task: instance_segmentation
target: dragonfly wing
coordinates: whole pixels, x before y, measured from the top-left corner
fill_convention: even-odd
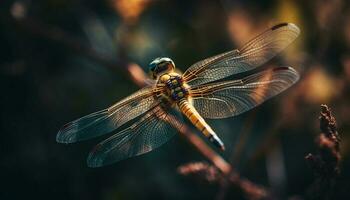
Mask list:
[[[217,55],[198,62],[192,65],[183,75],[184,79],[189,85],[194,86],[211,82],[239,73],[251,70],[267,62],[268,61],[284,49],[299,35],[300,31],[296,25],[289,23],[284,23],[272,27],[248,42],[242,48]]]
[[[91,114],[64,125],[58,133],[56,138],[57,142],[62,143],[73,143],[79,141],[84,140],[103,135],[111,132],[127,122],[137,117],[151,109],[153,105],[157,103],[157,100],[155,99],[152,87],[145,87],[119,102],[108,108]]]
[[[177,130],[173,125],[176,123],[176,127],[182,127],[182,118],[178,111],[168,109],[166,110],[160,106],[157,106],[148,112],[138,121],[126,129],[119,132],[97,145],[90,153],[87,162],[89,167],[98,167],[110,164],[130,157],[146,153],[160,146],[168,141],[176,134]],[[169,122],[173,124],[172,126]]]
[[[210,118],[212,119],[225,118],[238,115],[251,109],[283,91],[295,83],[299,79],[299,75],[293,68],[287,67],[276,68],[267,70],[251,75],[239,80],[228,81],[215,83],[211,83],[193,88],[190,90],[193,98],[193,105],[204,118]]]

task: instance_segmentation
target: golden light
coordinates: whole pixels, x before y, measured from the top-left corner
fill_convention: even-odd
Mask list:
[[[112,6],[127,23],[131,23],[135,22],[151,2],[151,0],[111,0],[111,2]]]
[[[337,85],[334,79],[328,75],[327,74],[322,68],[319,67],[312,70],[305,76],[300,88],[306,101],[308,101],[312,103],[320,103],[329,102],[330,99],[337,95]]]
[[[248,14],[242,11],[236,10],[234,10],[229,14],[227,22],[227,27],[230,37],[233,42],[239,46],[241,46],[251,38],[257,34],[256,26],[253,22],[253,21]]]
[[[270,27],[278,23],[283,22],[288,22],[296,24],[300,29],[301,33],[295,41],[286,49],[283,51],[284,58],[288,60],[288,64],[289,62],[298,60],[301,56],[300,54],[303,50],[304,38],[305,34],[303,33],[304,27],[303,21],[301,17],[302,16],[301,12],[302,12],[299,6],[298,2],[297,2],[293,0],[287,0],[283,1],[279,1],[277,6],[276,13],[276,20],[272,20],[270,23]]]
[[[25,17],[27,13],[27,7],[21,2],[18,1],[14,3],[13,4],[11,7],[10,11],[13,17],[17,19],[21,19]]]

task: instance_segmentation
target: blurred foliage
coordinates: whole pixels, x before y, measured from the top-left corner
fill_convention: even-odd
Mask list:
[[[87,152],[102,138],[73,145],[60,145],[55,142],[56,133],[63,124],[92,112],[106,107],[137,90],[137,86],[115,66],[106,66],[106,60],[112,63],[132,62],[139,64],[146,72],[148,63],[155,57],[166,56],[173,58],[178,68],[184,70],[196,61],[240,46],[256,34],[279,22],[287,21],[297,24],[301,30],[300,38],[285,51],[284,55],[272,60],[266,66],[291,65],[301,73],[302,78],[297,85],[252,111],[235,118],[208,121],[224,141],[228,149],[223,155],[249,179],[271,188],[280,198],[303,196],[312,181],[312,173],[303,158],[306,154],[315,150],[314,137],[318,132],[318,112],[320,103],[328,103],[338,121],[338,130],[342,139],[342,172],[337,183],[334,199],[349,199],[350,164],[349,159],[350,103],[350,14],[349,3],[344,0],[315,0],[311,1],[291,0],[282,1],[272,0],[255,1],[231,0],[211,1],[125,0],[86,1],[70,0],[18,0],[2,2],[0,9],[0,38],[1,126],[0,143],[1,163],[1,180],[0,199],[129,199],[212,199],[217,197],[219,189],[217,185],[198,184],[177,174],[176,169],[180,164],[203,159],[188,143],[177,137],[167,144],[151,153],[120,162],[111,166],[90,170],[85,163]],[[245,198],[234,191],[230,191],[226,198]]]

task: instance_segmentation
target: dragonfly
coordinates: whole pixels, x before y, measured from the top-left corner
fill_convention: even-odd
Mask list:
[[[282,92],[298,81],[299,75],[297,71],[290,67],[279,67],[264,69],[254,73],[256,68],[263,65],[287,47],[299,35],[300,31],[296,25],[291,23],[281,23],[266,30],[252,39],[240,48],[207,58],[192,65],[183,73],[175,69],[175,63],[170,58],[162,57],[154,59],[149,65],[150,75],[153,82],[106,109],[88,115],[64,125],[59,131],[56,138],[56,142],[68,144],[93,138],[110,133],[111,136],[95,146],[86,160],[89,167],[99,167],[152,151],[169,141],[172,137],[178,133],[178,129],[174,128],[174,122],[181,127],[185,118],[209,140],[215,146],[223,150],[224,144],[205,119],[221,119],[239,115],[259,105],[268,99]],[[253,73],[242,78],[230,79],[229,77],[238,74],[251,71],[253,69]]]

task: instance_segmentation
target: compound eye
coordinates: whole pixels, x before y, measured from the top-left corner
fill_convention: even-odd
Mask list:
[[[167,67],[167,63],[161,63],[157,66],[157,70],[155,71],[160,72],[167,70],[168,66]]]

